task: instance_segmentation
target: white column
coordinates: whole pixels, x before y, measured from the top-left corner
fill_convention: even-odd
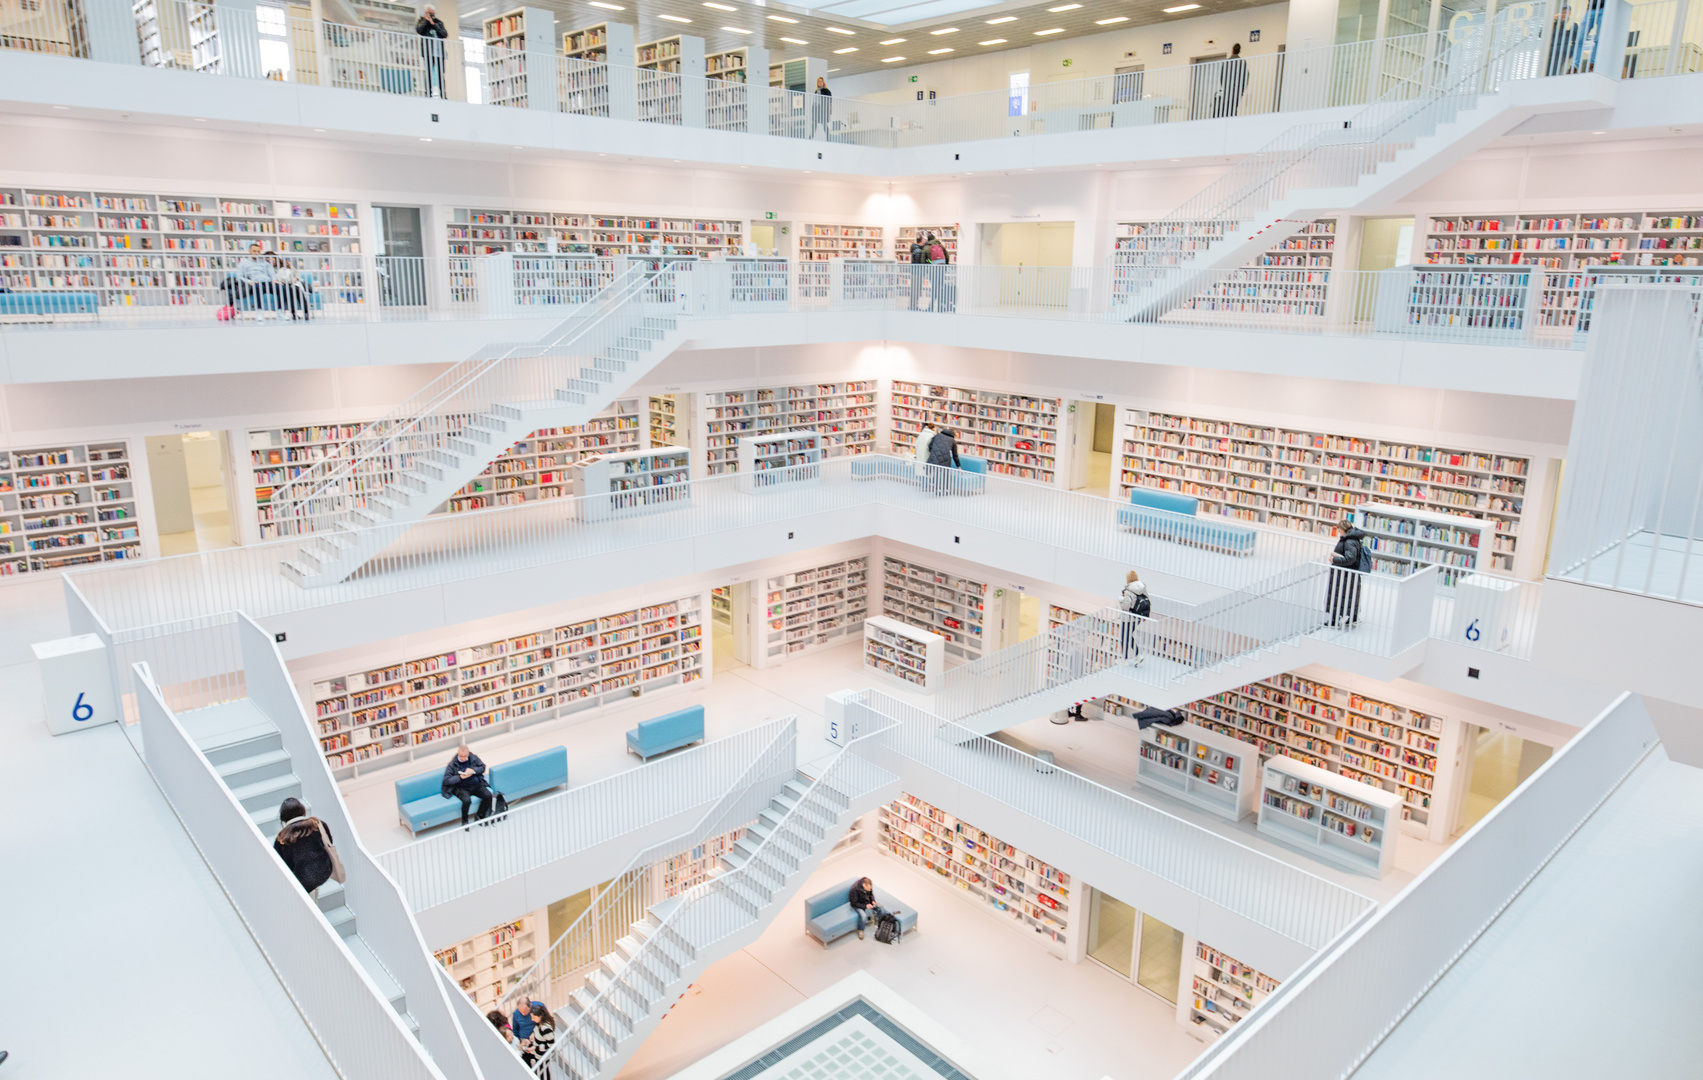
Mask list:
[[[527,108],[558,112],[558,78],[556,61],[560,45],[557,33],[554,13],[546,9],[528,7],[522,9],[525,29],[524,49],[527,80]]]
[[[637,94],[634,26],[621,23],[609,23],[607,27],[606,52],[610,117],[617,119],[635,119],[637,111]]]

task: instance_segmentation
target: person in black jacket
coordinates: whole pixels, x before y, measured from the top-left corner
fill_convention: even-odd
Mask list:
[[[1186,713],[1181,709],[1162,709],[1154,707],[1145,708],[1134,714],[1133,718],[1137,721],[1139,730],[1145,730],[1155,724],[1163,726],[1175,726],[1186,721]]]
[[[1214,115],[1220,117],[1238,116],[1240,100],[1248,84],[1249,78],[1247,62],[1241,58],[1241,44],[1237,43],[1232,46],[1231,56],[1224,64],[1221,74],[1221,85],[1215,105]]]
[[[808,138],[813,139],[818,128],[823,131],[825,139],[832,141],[832,94],[823,77],[818,77],[811,105],[812,122]]]
[[[1337,527],[1339,535],[1332,557],[1327,607],[1331,626],[1352,625],[1357,621],[1360,598],[1360,574],[1369,568],[1369,551],[1365,546],[1366,535],[1355,526],[1351,515],[1346,515]]]
[[[910,302],[909,309],[914,311],[921,309],[920,303],[922,286],[927,271],[922,268],[929,260],[927,247],[924,234],[919,232],[913,238],[909,251]]]
[[[886,913],[885,909],[877,903],[874,896],[872,879],[864,877],[850,889],[849,901],[857,918],[857,936],[860,940],[864,938],[864,928],[869,921],[878,921],[880,917]]]
[[[448,98],[445,86],[445,49],[444,42],[449,36],[446,26],[437,15],[434,7],[427,4],[416,24],[416,33],[424,39],[422,43],[426,70],[426,97],[432,97],[435,85],[437,97]]]
[[[306,891],[311,895],[333,875],[334,867],[326,841],[334,842],[329,829],[317,818],[308,816],[304,804],[294,797],[288,797],[280,806],[279,817],[282,827],[274,842],[274,850]]]
[[[461,804],[461,823],[462,827],[468,826],[470,804],[474,796],[478,798],[477,816],[481,821],[490,813],[492,794],[486,780],[486,765],[463,744],[446,765],[443,776],[442,787],[442,797],[459,799]]]
[[[933,490],[936,494],[949,494],[953,485],[953,476],[941,470],[962,468],[952,429],[942,426],[930,440],[927,464],[931,467],[926,471]]]

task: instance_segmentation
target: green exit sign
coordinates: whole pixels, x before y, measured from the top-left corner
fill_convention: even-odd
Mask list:
[[[918,76],[914,74],[908,77],[908,81],[911,83],[916,83],[918,80]]]
[[[776,217],[776,212],[770,211],[764,213],[765,220],[774,220]]]

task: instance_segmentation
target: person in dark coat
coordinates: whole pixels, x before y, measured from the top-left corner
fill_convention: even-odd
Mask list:
[[[1231,56],[1224,64],[1221,74],[1221,84],[1214,114],[1220,117],[1238,116],[1239,102],[1249,82],[1248,64],[1241,56],[1241,44],[1237,43],[1232,46]]]
[[[333,863],[324,841],[332,835],[319,819],[307,815],[305,806],[297,798],[285,798],[280,807],[279,816],[282,827],[274,842],[274,850],[306,891],[311,895],[333,875]]]
[[[1181,709],[1163,709],[1150,707],[1145,708],[1134,714],[1134,718],[1137,722],[1139,730],[1145,730],[1156,724],[1163,726],[1175,726],[1186,721],[1186,713]]]
[[[486,765],[464,744],[446,765],[443,776],[442,787],[442,797],[459,799],[461,803],[461,826],[468,826],[471,800],[476,797],[479,801],[477,816],[481,820],[487,817],[491,809],[492,794],[486,780]]]
[[[449,36],[446,26],[438,16],[433,6],[427,4],[416,24],[416,34],[423,38],[422,46],[426,70],[426,96],[431,98],[435,86],[437,97],[447,98],[445,83],[445,41]]]
[[[818,77],[814,93],[811,100],[811,128],[808,138],[814,139],[817,129],[822,130],[825,139],[832,141],[832,93],[823,77]]]
[[[868,922],[876,921],[887,912],[877,903],[874,896],[872,879],[864,877],[852,887],[849,893],[849,901],[857,918],[857,936],[860,940],[864,938],[864,928]]]
[[[936,494],[949,494],[953,487],[953,476],[941,470],[962,468],[952,429],[942,426],[934,435],[929,444],[927,463],[930,468],[925,471],[927,480]]]
[[[1369,553],[1365,546],[1366,534],[1358,529],[1351,515],[1344,517],[1338,526],[1339,536],[1332,555],[1327,610],[1330,616],[1330,626],[1352,625],[1357,621],[1360,596],[1361,575],[1369,562]]]

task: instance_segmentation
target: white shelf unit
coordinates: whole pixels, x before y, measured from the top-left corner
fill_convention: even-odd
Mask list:
[[[1055,629],[1070,622],[1082,617],[1085,613],[1075,611],[1052,603],[1048,609],[1048,630]]]
[[[434,953],[435,958],[483,1013],[499,1008],[500,999],[519,981],[538,959],[540,946],[549,947],[537,914],[529,914],[513,922],[500,925],[486,932]]]
[[[873,379],[851,382],[765,387],[705,393],[701,401],[705,442],[704,463],[709,476],[739,470],[739,441],[746,437],[781,433],[802,428],[813,430],[822,438],[825,457],[870,453],[875,447],[877,416],[877,384]]]
[[[1427,221],[1425,251],[1426,263],[1465,265],[1535,264],[1557,270],[1612,263],[1645,266],[1698,266],[1703,263],[1703,210],[1656,210],[1650,211],[1570,212],[1547,214],[1518,213],[1459,215],[1431,214]]]
[[[817,482],[820,478],[820,466],[824,456],[824,444],[820,433],[809,429],[794,429],[786,432],[741,437],[738,442],[738,470],[741,490],[751,492],[772,490],[797,484]]]
[[[1245,1018],[1281,985],[1279,981],[1200,941],[1196,941],[1190,974],[1191,982],[1179,1004],[1180,1018],[1191,1032],[1210,1041],[1216,1040]]]
[[[1259,778],[1258,752],[1236,738],[1218,734],[1189,722],[1171,727],[1155,725],[1139,733],[1138,781],[1228,820],[1236,822],[1254,812]]]
[[[714,587],[711,591],[711,609],[712,619],[715,625],[730,630],[732,629],[732,599],[730,587]]]
[[[828,261],[834,259],[880,259],[885,255],[884,228],[876,226],[845,225],[802,223],[797,230],[795,246],[797,251],[797,289],[801,298],[823,300],[831,296],[833,281]]]
[[[143,557],[143,545],[127,440],[90,443],[65,443],[0,451],[0,577],[57,571],[71,566]]]
[[[1278,756],[1290,757],[1399,796],[1403,806],[1402,819],[1405,831],[1441,842],[1447,839],[1441,814],[1434,814],[1433,802],[1438,793],[1445,723],[1442,717],[1291,673],[1286,673],[1185,705],[1191,724],[1254,746],[1263,760]],[[1109,716],[1128,717],[1142,706],[1127,699],[1111,696],[1102,703]]]
[[[19,290],[102,288],[110,304],[205,303],[220,281],[215,272],[232,268],[256,239],[269,250],[292,256],[291,262],[312,277],[317,291],[346,304],[363,302],[363,280],[354,260],[313,257],[360,254],[359,227],[355,203],[302,200],[260,200],[136,192],[22,188],[0,188],[0,285]]]
[[[968,660],[979,659],[985,648],[985,608],[989,587],[984,582],[893,556],[883,556],[882,611],[885,616],[909,624],[924,627],[940,635],[949,654]]]
[[[904,456],[913,453],[915,435],[926,422],[937,430],[943,425],[953,428],[960,453],[968,453],[986,460],[988,471],[1049,484],[1056,482],[1060,399],[946,385],[893,381],[891,399],[891,443],[895,453]]]
[[[143,66],[192,71],[187,25],[175,10],[162,17],[167,0],[133,0],[132,9]]]
[[[545,9],[521,7],[485,19],[482,24],[485,48],[485,66],[486,104],[519,108],[540,107],[554,101],[556,88],[548,84],[554,72],[548,71],[537,76],[529,69],[536,63],[548,60],[548,53],[553,50],[555,34],[555,16]]]
[[[655,902],[676,896],[708,880],[713,874],[719,862],[747,832],[742,827],[713,837],[689,850],[661,860],[649,866],[646,886]]]
[[[648,122],[697,127],[702,125],[704,102],[705,53],[703,39],[690,35],[675,35],[653,42],[640,44],[635,47],[636,89],[636,119]]]
[[[1388,829],[1401,802],[1392,794],[1293,759],[1276,757],[1266,763],[1262,776],[1258,831],[1320,860],[1360,874],[1381,878],[1392,865],[1397,835]]]
[[[606,22],[562,33],[561,111],[581,115],[634,119],[637,94],[635,28],[632,24]]]
[[[672,394],[650,395],[648,399],[649,429],[650,446],[671,446],[679,444],[678,406],[676,396]]]
[[[435,753],[447,746],[707,679],[710,671],[703,649],[703,595],[694,594],[438,652],[312,682],[302,697],[312,703],[323,753],[338,779]]]
[[[864,621],[863,666],[879,676],[896,682],[910,689],[931,692],[937,689],[944,670],[944,642],[941,635],[914,627],[895,619],[873,615]]]
[[[705,59],[706,99],[705,127],[719,130],[752,131],[752,115],[750,105],[751,72],[757,72],[756,84],[762,86],[762,72],[768,67],[768,49],[758,46],[744,46],[707,55]],[[759,97],[765,104],[765,111],[758,116],[757,133],[767,133],[766,98]]]
[[[943,883],[964,891],[1002,917],[1019,933],[1039,939],[1050,951],[1062,957],[1068,955],[1075,887],[1073,876],[906,792],[877,810],[877,841],[884,852],[939,876]]]
[[[591,457],[573,466],[573,493],[578,501],[580,516],[585,520],[605,520],[684,506],[690,501],[692,490],[688,483],[691,476],[690,451],[685,447],[664,446]]]
[[[769,666],[816,647],[839,643],[842,639],[860,631],[869,610],[869,556],[864,555],[769,577],[764,583],[764,632],[757,667]]]
[[[1181,305],[1177,310],[1230,313],[1268,319],[1323,321],[1326,315],[1337,225],[1336,218],[1314,220],[1236,271],[1218,276],[1213,284]],[[1134,294],[1146,284],[1147,274],[1131,261],[1142,249],[1143,237],[1152,222],[1120,222],[1113,259],[1114,297],[1118,299]]]
[[[1422,267],[1397,267],[1379,274],[1374,329],[1381,333],[1433,332],[1440,329],[1471,328],[1483,335],[1518,341],[1545,321],[1540,305],[1547,294],[1541,267]]]
[[[502,454],[479,476],[456,492],[436,513],[455,513],[572,495],[570,467],[589,456],[639,450],[644,438],[637,399],[622,399],[583,426],[535,431]],[[351,443],[362,429],[362,422],[284,427],[248,431],[253,495],[261,540],[277,536],[269,501],[276,487],[312,468],[319,460],[349,456]]]
[[[730,302],[738,311],[785,311],[791,307],[791,275],[789,261],[783,258],[742,256],[728,259],[730,266]]]
[[[1200,512],[1316,534],[1327,533],[1343,514],[1373,500],[1410,508],[1472,516],[1494,525],[1494,544],[1485,550],[1491,571],[1514,572],[1531,464],[1525,457],[1162,412],[1126,411],[1120,433],[1118,499],[1127,499],[1130,487],[1145,486],[1199,497]]]
[[[449,209],[446,236],[450,256],[473,256],[510,252],[589,254],[607,257],[646,253],[653,242],[675,248],[675,253],[703,256],[736,254],[742,248],[744,224],[741,220],[568,211],[511,210],[458,207]],[[613,265],[599,270],[604,274],[613,273]]]
[[[1495,538],[1492,523],[1486,520],[1432,512],[1388,503],[1365,502],[1356,509],[1356,523],[1367,535],[1366,545],[1372,553],[1373,571],[1403,576],[1428,566],[1438,566],[1444,583],[1452,586],[1462,576],[1480,568],[1481,555],[1490,551]]]
[[[910,281],[908,266],[891,260],[857,259],[833,259],[829,264],[830,294],[836,302],[854,308],[885,309],[890,306],[894,297],[906,295]]]
[[[895,243],[894,255],[899,261],[908,262],[910,246],[917,237],[933,234],[947,251],[951,263],[956,264],[960,261],[958,244],[960,227],[958,223],[936,225],[922,225],[904,226],[899,229]]]

